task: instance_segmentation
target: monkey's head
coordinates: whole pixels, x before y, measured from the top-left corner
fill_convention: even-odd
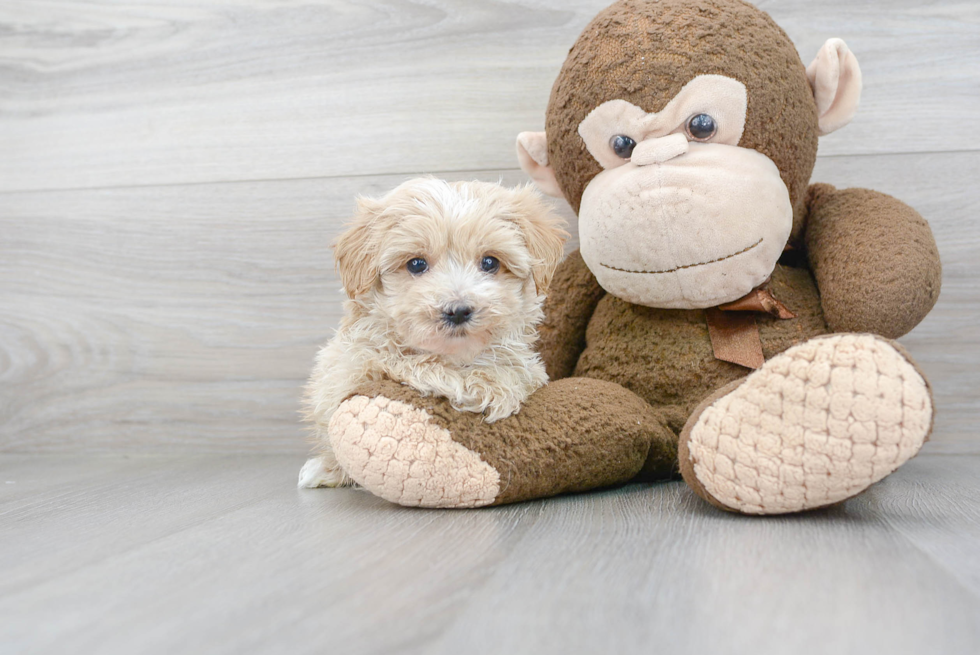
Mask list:
[[[840,39],[830,39],[806,69],[787,35],[763,12],[740,0],[621,0],[597,15],[575,43],[554,85],[547,110],[545,132],[523,132],[518,138],[518,154],[522,167],[546,193],[565,197],[578,214],[581,254],[603,288],[626,301],[653,307],[699,309],[739,299],[768,278],[788,241],[802,237],[806,191],[816,157],[817,137],[844,126],[856,111],[862,80],[856,59]]]

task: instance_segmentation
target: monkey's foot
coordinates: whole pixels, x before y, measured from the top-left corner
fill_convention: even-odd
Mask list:
[[[409,387],[390,382],[371,383],[343,403],[330,421],[329,432],[332,448],[341,466],[356,482],[379,497],[401,505],[428,507],[475,507],[513,502],[611,485],[632,479],[643,467],[654,441],[658,441],[658,452],[670,451],[671,462],[676,452],[676,440],[643,400],[618,385],[594,380],[570,378],[548,385],[531,396],[519,414],[488,424],[479,414],[455,411],[444,398],[424,398]]]
[[[500,476],[497,470],[482,460],[479,455],[454,442],[450,433],[444,428],[431,422],[426,412],[403,402],[382,396],[370,397],[358,395],[344,402],[334,414],[329,427],[331,442],[338,460],[351,477],[371,492],[389,501],[403,505],[429,507],[477,507],[490,504],[496,499],[500,489]]]
[[[723,509],[751,514],[782,514],[826,506],[854,496],[891,473],[918,452],[932,428],[933,405],[929,385],[900,347],[888,340],[868,334],[844,334],[815,338],[770,359],[760,370],[710,396],[692,415],[680,437],[679,459],[684,480],[703,498]]]

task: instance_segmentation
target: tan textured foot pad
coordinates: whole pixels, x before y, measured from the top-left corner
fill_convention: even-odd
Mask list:
[[[772,359],[731,392],[711,402],[685,430],[687,465],[684,478],[702,495],[725,508],[749,514],[781,514],[824,506],[852,497],[897,469],[918,452],[931,430],[933,404],[927,383],[905,356],[888,341],[872,335],[850,334],[817,338],[790,349]]]
[[[429,414],[408,404],[383,397],[354,396],[343,403],[331,419],[329,433],[334,454],[342,467],[356,482],[379,497],[400,505],[439,508],[468,508],[489,505],[496,499],[500,489],[498,472],[476,453],[453,441],[447,430],[432,423]]]

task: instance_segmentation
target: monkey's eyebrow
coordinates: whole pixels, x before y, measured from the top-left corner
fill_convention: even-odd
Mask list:
[[[679,266],[671,269],[652,271],[636,271],[627,269],[619,268],[600,262],[601,266],[620,272],[624,272],[640,274],[660,274],[673,272],[684,269],[715,263],[729,259],[749,251],[762,243],[764,239],[760,238],[757,242],[737,252],[715,259],[703,262]]]
[[[643,121],[651,115],[641,108],[623,99],[614,99],[603,103],[592,109],[579,125],[577,130],[580,136],[587,142],[594,136],[601,141],[605,140],[609,125],[615,125],[617,130],[635,131],[641,129]]]
[[[657,112],[649,112],[621,98],[609,100],[595,107],[580,123],[577,129],[592,157],[605,168],[616,167],[625,162],[611,152],[609,142],[611,137],[620,134],[631,137],[638,142],[651,134],[666,135],[697,113],[709,113],[719,127],[713,142],[737,146],[744,129],[747,106],[747,90],[743,83],[730,77],[714,74],[705,74],[691,79]]]

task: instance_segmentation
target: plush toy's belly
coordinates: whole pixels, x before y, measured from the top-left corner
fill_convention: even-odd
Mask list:
[[[600,302],[590,322],[587,333],[587,345],[577,364],[574,375],[613,381],[625,386],[655,406],[673,406],[685,416],[707,395],[716,389],[748,373],[749,369],[714,358],[703,310],[666,310],[633,305],[607,294]],[[764,355],[768,358],[796,344],[828,331],[819,304],[818,293],[808,270],[778,266],[773,274],[770,288],[774,296],[798,316],[794,319],[780,320],[764,314],[756,314]]]

